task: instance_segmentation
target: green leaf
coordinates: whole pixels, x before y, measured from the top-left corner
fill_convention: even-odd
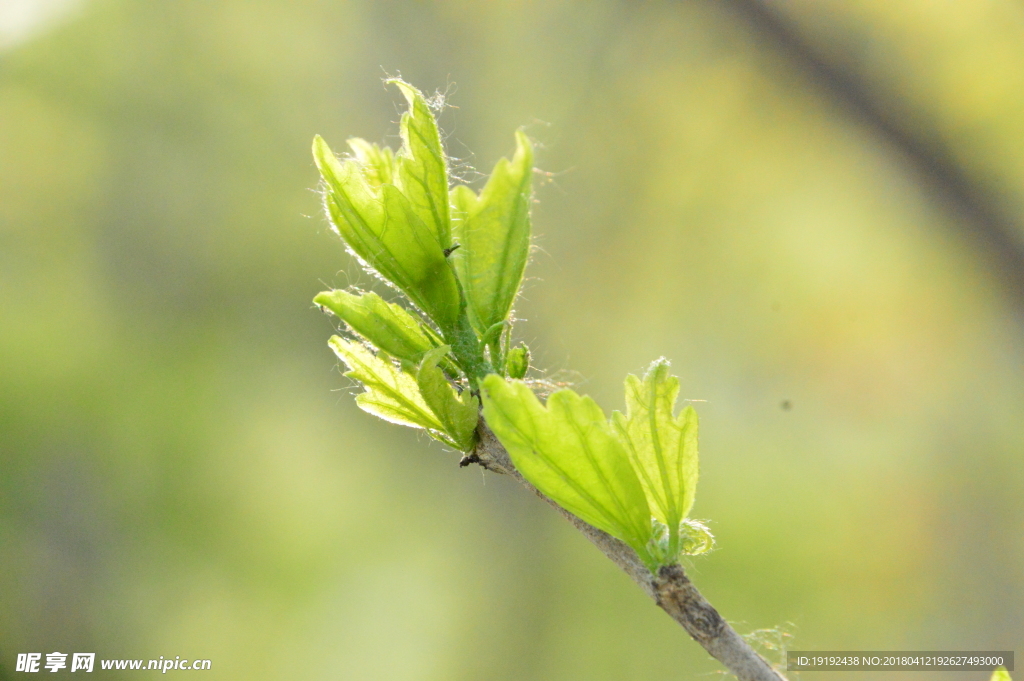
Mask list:
[[[461,247],[451,255],[467,300],[469,316],[474,329],[481,335],[488,329],[508,317],[521,284],[529,252],[531,188],[533,153],[529,140],[521,130],[516,132],[517,149],[511,161],[505,158],[500,159],[479,196],[464,185],[456,186],[451,194],[454,237]]]
[[[612,417],[616,430],[627,451],[656,517],[670,529],[677,528],[690,511],[694,501],[698,475],[697,416],[692,407],[687,407],[675,418],[673,414],[679,390],[679,378],[670,375],[668,362],[662,359],[653,363],[642,380],[632,375],[626,377],[626,414],[615,412]]]
[[[416,378],[394,366],[383,352],[377,357],[360,343],[333,336],[328,343],[349,368],[345,375],[361,382],[366,391],[356,396],[356,402],[363,410],[390,422],[415,428],[423,428],[434,438],[454,447],[459,446],[447,433],[444,425],[434,413],[421,393]]]
[[[521,345],[509,350],[506,360],[506,372],[509,378],[516,379],[522,379],[526,374],[529,368],[530,355],[528,347]]]
[[[600,407],[591,399],[566,389],[553,393],[544,407],[526,384],[519,381],[508,382],[493,373],[484,380],[484,416],[488,424],[508,451],[519,472],[544,494],[583,520],[628,543],[647,564],[651,563],[646,544],[651,537],[651,516],[643,490],[622,446],[613,433]]]
[[[313,302],[328,309],[341,319],[355,332],[378,348],[399,359],[419,364],[425,354],[434,347],[419,321],[411,314],[399,306],[385,301],[373,292],[356,294],[341,290],[323,291],[315,297]]]
[[[379,187],[384,184],[395,184],[397,176],[395,170],[395,158],[392,150],[387,147],[381,147],[358,138],[350,138],[347,142],[353,153],[354,157],[362,165],[364,174],[369,184],[374,187]]]
[[[400,125],[402,148],[398,158],[398,174],[402,191],[409,199],[416,212],[432,230],[442,250],[450,248],[452,244],[449,212],[447,163],[436,121],[425,99],[419,90],[399,79],[391,79],[385,82],[397,85],[406,98],[409,105],[408,111],[403,114]]]
[[[362,142],[350,144],[357,156],[343,161],[337,158],[323,139],[317,136],[313,145],[314,158],[325,182],[324,202],[328,217],[349,248],[363,263],[400,289],[443,330],[452,329],[461,310],[458,283],[432,228],[427,226],[407,197],[394,184],[380,183],[389,177],[388,154]]]
[[[475,428],[478,417],[479,401],[466,391],[459,397],[438,366],[449,350],[448,345],[435,348],[425,354],[415,376],[396,367],[385,352],[375,355],[362,344],[334,336],[329,341],[330,346],[349,368],[345,375],[361,382],[366,391],[356,396],[356,403],[365,411],[393,423],[426,430],[434,438],[462,451],[470,451],[475,443]]]
[[[448,436],[451,444],[461,451],[467,452],[472,450],[476,441],[476,427],[479,416],[479,400],[467,390],[463,390],[460,397],[437,365],[451,349],[447,346],[441,346],[426,353],[418,370],[416,380],[424,400],[441,424],[443,432]]]
[[[1002,666],[996,668],[990,678],[990,681],[1011,681],[1011,678],[1006,668]]]

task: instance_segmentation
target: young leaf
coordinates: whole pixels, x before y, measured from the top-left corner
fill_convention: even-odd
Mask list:
[[[387,302],[374,293],[353,294],[342,290],[323,291],[315,297],[313,302],[328,309],[345,322],[355,332],[391,356],[417,364],[422,360],[424,355],[434,347],[417,319],[400,306]]]
[[[623,448],[614,435],[600,407],[589,397],[582,397],[567,388],[551,394],[545,408],[526,384],[519,381],[508,382],[493,373],[484,380],[484,416],[488,424],[508,451],[519,472],[544,494],[585,521],[626,542],[650,565],[651,561],[646,545],[651,536],[651,516],[643,490]]]
[[[402,148],[397,160],[401,190],[409,199],[417,213],[432,230],[442,250],[450,248],[452,244],[448,197],[448,177],[446,161],[436,121],[420,90],[399,79],[391,79],[385,82],[397,85],[406,98],[409,106],[408,111],[403,114],[400,125]]]
[[[996,668],[990,678],[990,681],[1011,681],[1011,678],[1006,668],[1002,666]]]
[[[396,184],[395,160],[393,151],[387,147],[381,147],[358,138],[350,138],[347,143],[352,150],[354,158],[362,164],[364,174],[369,184],[374,187],[378,187],[384,184]]]
[[[463,390],[461,396],[457,395],[452,386],[437,365],[450,350],[450,346],[441,346],[426,353],[418,370],[416,380],[424,400],[441,424],[442,429],[456,448],[465,452],[472,450],[476,440],[475,430],[479,415],[479,400],[467,390]]]
[[[670,375],[668,362],[664,359],[653,362],[642,381],[632,374],[625,379],[627,414],[613,412],[613,423],[644,488],[655,516],[671,530],[678,527],[693,505],[698,475],[697,416],[692,407],[687,407],[675,418],[673,413],[679,390],[678,378]]]
[[[314,158],[326,185],[324,196],[325,208],[332,224],[354,254],[370,267],[401,290],[443,329],[452,329],[459,315],[460,298],[456,279],[433,230],[426,225],[413,204],[395,185],[380,182],[388,177],[388,155],[362,143],[351,145],[358,157],[342,161],[337,158],[323,139],[317,136],[313,145]]]
[[[479,196],[466,186],[456,186],[451,194],[454,236],[461,248],[451,256],[467,299],[470,320],[479,335],[508,317],[522,281],[529,251],[531,186],[533,157],[531,144],[523,131],[516,131],[517,149],[511,161],[501,158]]]
[[[377,357],[361,344],[335,336],[329,340],[330,346],[349,368],[345,375],[361,382],[366,390],[356,397],[356,402],[363,410],[391,422],[416,428],[423,428],[434,438],[462,451],[470,451],[475,443],[475,428],[478,416],[479,401],[465,390],[460,398],[437,366],[449,350],[447,345],[426,352],[415,376],[394,366],[384,353]]]
[[[423,428],[432,437],[459,449],[459,443],[447,433],[445,426],[434,413],[422,394],[415,378],[397,368],[385,357],[376,356],[359,343],[334,336],[329,341],[330,346],[349,368],[345,375],[361,382],[366,391],[356,396],[356,401],[359,407],[368,412],[390,422],[415,428]]]

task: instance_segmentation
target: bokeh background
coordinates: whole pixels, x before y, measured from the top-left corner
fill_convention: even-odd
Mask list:
[[[518,311],[538,371],[568,376],[609,410],[622,407],[621,381],[661,355],[669,357],[701,416],[702,477],[694,514],[710,520],[719,549],[689,565],[694,581],[742,633],[754,632],[773,660],[785,649],[1018,649],[1024,633],[1024,3],[843,0],[673,0],[653,1],[0,0],[0,677],[13,680],[17,652],[96,652],[99,658],[211,658],[210,679],[336,679],[360,681],[530,681],[717,678],[719,666],[553,511],[508,481],[456,466],[459,456],[413,432],[360,413],[326,343],[333,326],[309,302],[324,287],[374,283],[353,265],[320,214],[309,144],[317,132],[338,149],[349,135],[395,145],[402,98],[381,79],[398,73],[425,91],[449,95],[441,122],[467,181],[513,150],[512,130],[522,125],[537,142],[536,250]],[[916,677],[983,680],[982,672]],[[804,673],[804,680],[854,676]]]

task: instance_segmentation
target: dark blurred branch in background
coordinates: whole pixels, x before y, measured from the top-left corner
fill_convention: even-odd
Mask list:
[[[732,8],[766,44],[784,55],[840,107],[871,130],[905,158],[954,215],[956,223],[965,235],[979,247],[993,266],[1020,314],[1024,317],[1024,229],[1006,214],[993,192],[971,177],[942,143],[918,129],[857,75],[830,61],[782,10],[761,0],[714,0],[713,6]]]

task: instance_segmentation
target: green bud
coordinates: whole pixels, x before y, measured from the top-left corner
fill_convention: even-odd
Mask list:
[[[530,354],[527,346],[522,345],[511,349],[508,353],[506,360],[506,373],[509,378],[516,379],[522,379],[526,374],[529,368]]]

